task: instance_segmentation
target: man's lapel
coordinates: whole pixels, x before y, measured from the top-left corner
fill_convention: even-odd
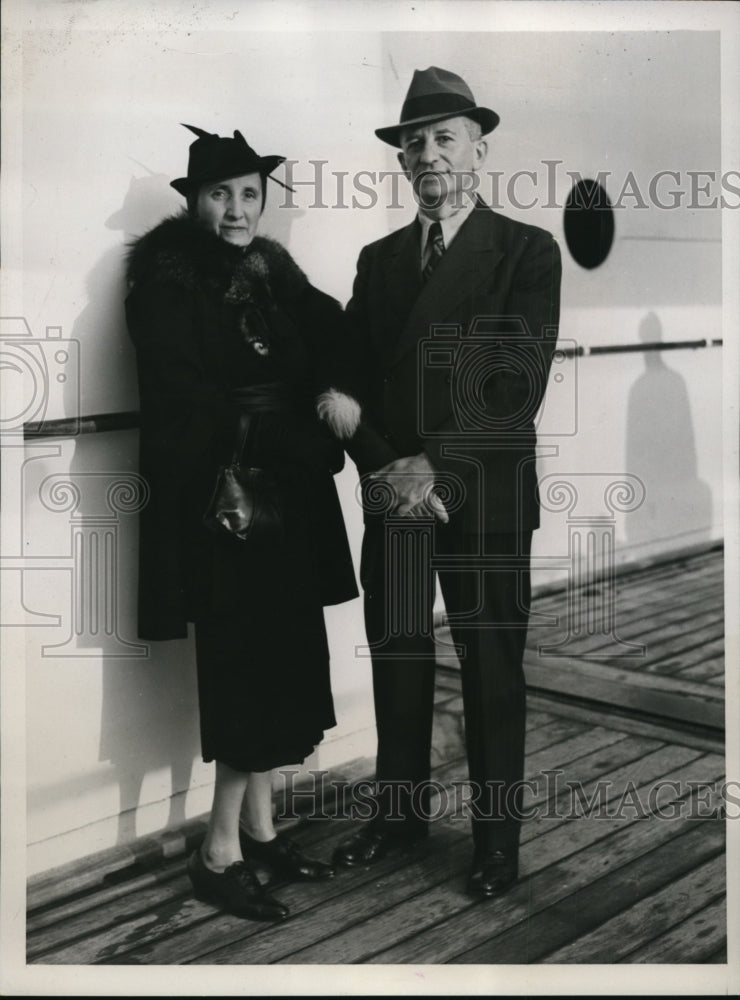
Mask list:
[[[480,201],[459,231],[428,282],[422,286],[406,319],[401,335],[390,360],[395,363],[418,344],[420,331],[428,332],[433,324],[442,323],[451,315],[461,300],[470,296],[472,289],[489,277],[504,254],[496,239],[494,214]],[[417,247],[417,261],[420,254]]]
[[[384,285],[387,297],[387,304],[398,323],[397,330],[399,334],[404,327],[410,311],[418,295],[422,285],[420,259],[420,224],[416,219],[401,231],[392,251],[388,255],[384,261],[385,271]]]

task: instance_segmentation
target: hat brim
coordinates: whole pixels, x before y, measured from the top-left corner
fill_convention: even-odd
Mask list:
[[[186,197],[202,185],[215,183],[251,173],[258,173],[265,178],[274,171],[286,158],[282,156],[274,155],[261,157],[252,170],[246,166],[237,172],[215,176],[205,176],[198,178],[178,178],[170,182],[170,186],[174,188],[177,192]]]
[[[500,121],[499,115],[492,110],[484,107],[475,107],[461,111],[448,112],[427,115],[408,120],[393,126],[384,127],[375,130],[375,135],[384,142],[397,148],[401,148],[401,133],[405,129],[420,125],[427,125],[435,122],[457,117],[468,117],[477,122],[481,127],[483,135],[487,135],[495,129]]]

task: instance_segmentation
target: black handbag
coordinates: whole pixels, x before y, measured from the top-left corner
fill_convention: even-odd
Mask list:
[[[229,535],[243,542],[256,539],[276,540],[283,535],[283,523],[276,479],[269,471],[241,464],[251,422],[248,414],[241,415],[237,442],[231,463],[220,468],[212,497],[203,518],[205,526],[220,535]]]

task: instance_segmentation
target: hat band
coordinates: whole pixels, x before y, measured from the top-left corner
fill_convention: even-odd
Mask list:
[[[433,114],[464,114],[475,110],[475,104],[461,95],[446,93],[440,93],[410,98],[405,101],[402,109],[400,125]]]

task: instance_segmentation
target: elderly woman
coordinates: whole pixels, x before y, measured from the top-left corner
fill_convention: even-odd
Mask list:
[[[340,436],[351,434],[360,415],[357,403],[335,389],[342,346],[342,311],[336,302],[313,287],[282,245],[257,235],[269,176],[284,157],[257,155],[239,132],[226,139],[188,126],[198,137],[190,147],[188,175],[171,183],[187,199],[187,212],[165,220],[135,242],[129,254],[127,320],[136,349],[141,403],[140,466],[152,492],[140,522],[139,635],[148,640],[185,638],[188,622],[194,622],[203,759],[216,762],[215,796],[203,847],[190,857],[187,868],[197,896],[254,919],[279,920],[289,913],[258,880],[249,862],[258,861],[287,878],[318,879],[333,875],[330,865],[305,857],[294,842],[274,831],[271,770],[303,761],[335,724],[323,606],[349,600],[358,594],[333,475],[344,463]],[[281,533],[244,539],[211,531],[203,522],[221,467],[229,464],[248,414],[244,463],[269,472],[281,514]]]

